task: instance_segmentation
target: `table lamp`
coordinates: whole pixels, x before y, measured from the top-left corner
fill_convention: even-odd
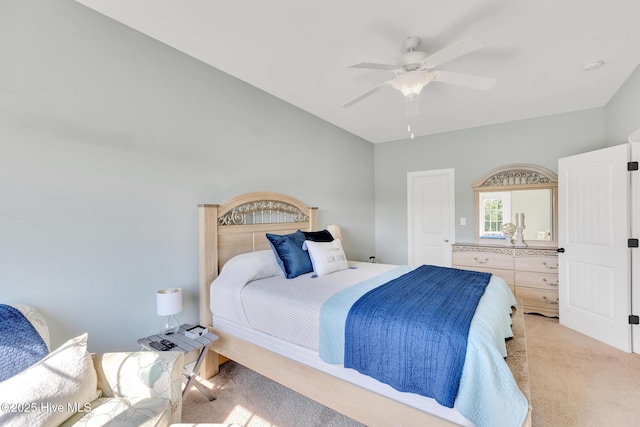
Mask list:
[[[157,314],[160,316],[164,316],[160,329],[161,334],[172,334],[178,332],[180,325],[175,315],[181,312],[182,308],[182,288],[168,288],[157,291]]]

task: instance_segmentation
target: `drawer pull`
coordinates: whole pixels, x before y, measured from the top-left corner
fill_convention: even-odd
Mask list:
[[[559,304],[559,300],[558,298],[554,301],[547,298],[547,296],[543,296],[543,298],[547,304]]]
[[[487,258],[483,261],[477,259],[479,258],[475,257],[474,256],[474,260],[481,264],[486,264],[489,260],[489,258]]]
[[[558,284],[559,283],[554,283],[547,281],[547,279],[542,279],[542,281],[546,284],[550,286],[556,286],[557,288]]]
[[[546,262],[543,262],[544,267],[551,270],[557,270],[558,268],[558,266],[557,265],[553,266],[548,266]]]

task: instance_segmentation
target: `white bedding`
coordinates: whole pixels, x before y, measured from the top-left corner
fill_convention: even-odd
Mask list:
[[[244,254],[234,258],[225,265],[219,276],[211,285],[211,309],[214,315],[305,347],[318,350],[320,309],[325,301],[340,290],[394,268],[394,265],[355,262],[349,262],[350,268],[319,277],[312,277],[313,273],[304,274],[293,279],[286,279],[276,261],[272,251],[268,250]]]
[[[239,261],[234,259],[227,264],[211,287],[211,307],[213,314],[213,326],[223,332],[227,332],[298,361],[428,412],[433,413],[462,425],[474,425],[456,410],[440,406],[432,399],[410,393],[401,393],[356,371],[325,363],[318,357],[320,312],[325,301],[341,290],[370,278],[395,269],[396,265],[350,262],[352,268],[332,273],[326,276],[315,277],[310,273],[288,280],[271,263],[276,261],[271,251],[262,251],[257,255],[249,255]],[[256,256],[261,264],[255,265]]]
[[[349,262],[353,268],[336,272],[329,275],[313,278],[311,272],[293,279],[286,279],[282,276],[273,277],[252,281],[240,291],[244,317],[247,326],[268,334],[317,351],[319,347],[319,322],[320,310],[325,301],[340,290],[391,269],[396,266],[378,264]]]

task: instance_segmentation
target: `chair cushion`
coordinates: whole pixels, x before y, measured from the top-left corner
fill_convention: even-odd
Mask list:
[[[87,350],[87,333],[70,340],[32,366],[5,381],[0,382],[0,403],[14,407],[19,410],[0,413],[0,426],[57,426],[73,414],[76,405],[82,406],[93,401],[99,394],[97,390],[97,376],[92,359]]]
[[[97,398],[83,412],[79,412],[63,423],[60,427],[97,427],[136,426],[145,427],[168,426],[170,422],[171,412],[170,401],[162,398],[138,397],[133,398],[115,397]]]

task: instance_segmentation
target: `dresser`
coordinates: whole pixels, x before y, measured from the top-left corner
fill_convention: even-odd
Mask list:
[[[558,258],[556,248],[552,247],[510,247],[460,243],[452,245],[452,266],[456,268],[489,272],[504,279],[514,294],[516,298],[522,301],[524,313],[537,313],[551,317],[558,317]]]

